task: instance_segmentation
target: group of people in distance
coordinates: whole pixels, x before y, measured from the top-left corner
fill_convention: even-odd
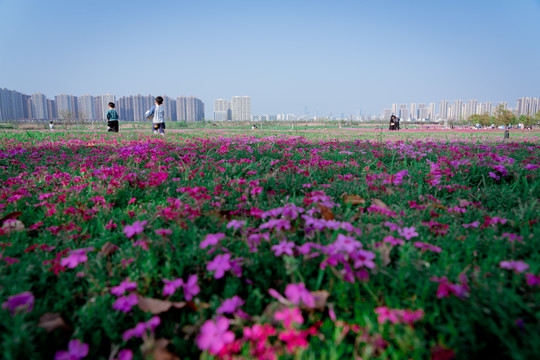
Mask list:
[[[390,119],[389,130],[400,130],[400,118],[399,118],[394,115],[392,115]]]
[[[150,120],[152,120],[153,126],[153,134],[157,134],[164,135],[165,125],[164,106],[162,106],[163,102],[163,98],[159,96],[155,98],[153,107],[145,113],[145,117]],[[115,108],[115,104],[112,102],[108,102],[108,111],[106,116],[108,123],[108,132],[119,132],[119,116]]]

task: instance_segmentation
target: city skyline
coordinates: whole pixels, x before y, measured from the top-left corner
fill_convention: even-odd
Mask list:
[[[5,50],[0,62],[0,86],[26,93],[40,92],[51,98],[58,93],[85,94],[194,94],[206,104],[212,104],[214,99],[246,94],[252,97],[252,113],[284,112],[302,114],[307,107],[311,115],[348,114],[376,115],[393,103],[437,103],[442,99],[479,99],[496,103],[524,97],[538,97],[540,50],[536,45],[540,42],[540,4],[539,0],[497,1],[480,0],[472,2],[460,0],[450,3],[414,0],[409,2],[393,0],[377,2],[343,0],[336,2],[318,0],[259,2],[234,0],[226,2],[208,0],[204,2],[164,1],[157,5],[139,1],[45,2],[34,0],[2,0],[0,4],[0,13],[5,14],[0,25],[0,47]],[[154,48],[161,49],[158,57],[155,53]],[[153,26],[141,26],[142,21]]]

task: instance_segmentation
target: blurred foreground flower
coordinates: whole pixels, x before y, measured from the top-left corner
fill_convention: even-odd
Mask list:
[[[11,296],[2,304],[2,309],[8,309],[13,316],[18,310],[24,310],[28,312],[32,311],[34,304],[35,299],[32,293],[27,291],[22,293]]]

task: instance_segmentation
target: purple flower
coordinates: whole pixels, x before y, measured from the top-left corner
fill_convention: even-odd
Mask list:
[[[179,279],[171,280],[165,279],[162,281],[166,284],[165,285],[163,289],[163,296],[169,296],[175,293],[175,292],[179,287],[183,286],[183,281],[180,277]]]
[[[407,240],[409,240],[414,237],[417,237],[419,234],[415,231],[415,227],[413,226],[411,227],[404,227],[403,229],[399,229],[398,232],[399,235],[403,237]]]
[[[136,221],[133,225],[129,225],[125,226],[124,230],[123,230],[125,234],[128,238],[132,238],[133,236],[141,233],[144,231],[144,227],[147,223],[146,219],[145,221],[139,222],[141,221]]]
[[[466,228],[472,227],[477,228],[480,226],[480,222],[479,221],[475,221],[469,224],[462,224],[463,227]]]
[[[522,261],[509,260],[511,261],[501,261],[499,264],[500,267],[504,269],[513,270],[518,273],[521,273],[529,269],[529,265]]]
[[[285,254],[291,256],[293,256],[293,250],[295,246],[294,242],[288,242],[284,240],[277,245],[272,246],[271,249],[275,252],[275,256],[280,256],[281,254]]]
[[[232,228],[233,228],[236,230],[243,227],[245,225],[246,221],[239,221],[235,219],[229,222],[226,227],[227,229]]]
[[[27,292],[20,293],[9,297],[2,305],[2,309],[8,309],[13,316],[18,310],[24,310],[28,312],[32,311],[34,304],[35,299],[32,293],[27,291]]]
[[[217,314],[231,313],[232,314],[233,313],[240,307],[246,303],[238,296],[236,295],[231,298],[224,300],[222,304],[218,308],[216,311]]]
[[[338,234],[337,238],[336,239],[333,244],[337,251],[341,251],[343,252],[350,253],[362,247],[362,243],[357,240],[352,236],[346,236],[342,234]]]
[[[428,243],[417,241],[415,243],[414,241],[414,246],[424,251],[428,250],[434,252],[440,253],[442,250],[441,248]]]
[[[127,291],[132,291],[136,290],[137,286],[137,283],[128,280],[124,280],[121,284],[112,288],[110,292],[114,295],[117,296],[121,296]]]
[[[93,247],[89,247],[87,248],[78,249],[74,250],[71,250],[66,258],[61,259],[60,265],[64,267],[73,268],[74,268],[79,264],[88,261],[87,252],[95,249]]]
[[[284,293],[288,300],[294,304],[299,304],[301,300],[306,306],[311,308],[315,307],[315,299],[308,289],[307,291],[304,283],[299,283],[297,284],[289,284],[287,285]]]
[[[132,307],[138,304],[138,298],[136,294],[131,293],[127,296],[123,296],[118,298],[117,299],[112,305],[113,309],[124,312],[128,312],[131,311]]]
[[[117,358],[114,360],[132,360],[133,358],[133,353],[131,350],[127,349],[122,349],[124,350],[119,351]]]
[[[536,275],[532,273],[528,273],[525,275],[527,280],[527,284],[531,286],[539,286],[540,288],[540,275]]]
[[[68,347],[68,351],[58,351],[55,355],[55,360],[78,360],[83,358],[87,356],[89,351],[89,345],[81,342],[79,339],[74,339],[69,342]]]
[[[204,240],[200,243],[200,248],[203,249],[211,245],[216,245],[221,239],[225,238],[225,234],[223,233],[218,233],[214,234],[208,234]]]
[[[375,267],[375,263],[372,261],[375,257],[375,254],[372,252],[364,250],[358,250],[354,255],[354,268],[357,269],[363,266],[372,269]]]
[[[290,230],[291,226],[290,221],[285,219],[272,219],[267,222],[260,225],[259,229],[263,230],[264,229],[288,230]]]
[[[393,237],[393,236],[390,235],[383,238],[383,241],[389,243],[394,246],[397,245],[403,245],[404,243],[404,241],[402,239]]]
[[[500,175],[499,177],[496,173],[492,172],[489,172],[488,174],[490,177],[495,179],[496,180],[500,180]]]
[[[134,328],[126,330],[123,334],[123,340],[126,341],[133,337],[141,338],[146,330],[151,330],[149,331],[154,332],[156,327],[160,324],[161,320],[158,316],[155,316],[146,322],[139,322]]]
[[[219,279],[223,277],[225,272],[226,271],[230,270],[232,267],[230,260],[231,256],[230,254],[225,254],[221,255],[217,255],[212,261],[207,264],[207,270],[210,271],[215,271],[214,275],[215,279]]]
[[[235,337],[233,332],[228,331],[229,325],[229,321],[226,317],[219,316],[215,322],[211,320],[206,321],[202,326],[200,330],[200,334],[196,340],[197,344],[201,350],[208,350],[210,353],[215,355],[219,353],[225,345],[233,342]]]
[[[187,280],[184,284],[183,286],[185,299],[188,301],[192,300],[193,296],[197,295],[200,291],[200,289],[198,285],[197,284],[198,279],[197,275],[190,275]]]

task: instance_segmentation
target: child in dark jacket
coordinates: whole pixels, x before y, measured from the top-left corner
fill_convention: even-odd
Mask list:
[[[119,117],[117,112],[115,109],[115,105],[113,102],[109,102],[108,105],[109,110],[108,111],[106,116],[108,121],[108,132],[118,132],[119,130],[119,126],[118,119]]]

